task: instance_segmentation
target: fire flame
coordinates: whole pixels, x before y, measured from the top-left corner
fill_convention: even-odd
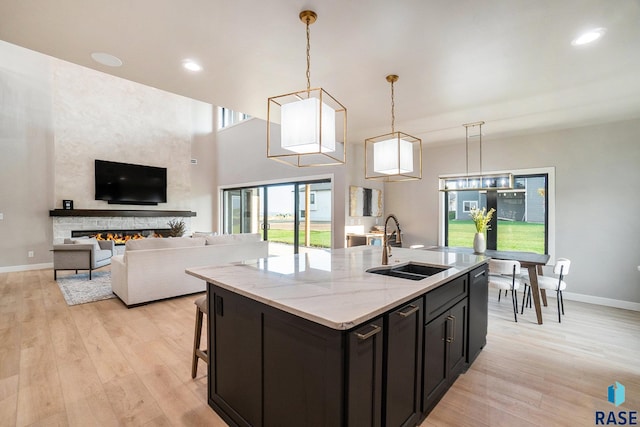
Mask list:
[[[93,236],[90,236],[100,240],[113,240],[117,244],[125,244],[127,241],[132,240],[144,239],[146,237],[139,233],[124,235],[120,233],[114,233],[108,232],[110,233],[99,233]],[[163,237],[159,234],[154,232],[153,237],[158,238]]]

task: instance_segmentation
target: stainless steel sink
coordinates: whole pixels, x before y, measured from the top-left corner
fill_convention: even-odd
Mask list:
[[[447,270],[449,267],[434,266],[410,262],[409,263],[393,267],[377,267],[365,270],[370,273],[383,275],[412,280],[421,280],[432,275],[434,275]]]

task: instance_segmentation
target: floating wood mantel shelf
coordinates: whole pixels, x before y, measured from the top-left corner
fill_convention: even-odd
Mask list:
[[[191,211],[173,210],[121,210],[99,209],[55,209],[49,211],[49,217],[56,217],[70,216],[81,217],[192,217],[196,216],[196,212]]]

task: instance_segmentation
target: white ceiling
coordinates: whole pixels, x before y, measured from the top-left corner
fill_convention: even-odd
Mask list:
[[[305,26],[297,19],[300,11],[308,8],[317,12],[319,20],[311,26],[311,87],[322,87],[348,108],[348,139],[353,143],[391,130],[390,88],[384,77],[393,72],[401,77],[395,85],[396,129],[420,137],[426,143],[464,139],[463,123],[485,120],[484,133],[487,137],[512,135],[640,117],[640,2],[636,0],[275,0],[67,0],[45,1],[3,0],[0,4],[0,39],[68,61],[185,96],[265,118],[268,97],[306,88]],[[576,48],[569,43],[583,30],[595,27],[607,27],[606,36],[593,44]],[[115,69],[93,62],[91,52],[106,52],[123,59],[124,66]],[[186,57],[199,61],[205,69],[199,73],[187,72],[180,65]]]

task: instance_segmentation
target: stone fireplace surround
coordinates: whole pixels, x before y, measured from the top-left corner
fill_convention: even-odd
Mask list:
[[[169,228],[168,221],[173,220],[183,220],[186,227],[185,235],[191,234],[191,217],[195,216],[195,212],[185,211],[165,211],[143,210],[138,211],[132,210],[123,211],[113,210],[67,210],[58,209],[49,211],[53,221],[53,244],[63,243],[65,238],[72,238],[72,231],[104,231],[159,230],[165,230]]]

